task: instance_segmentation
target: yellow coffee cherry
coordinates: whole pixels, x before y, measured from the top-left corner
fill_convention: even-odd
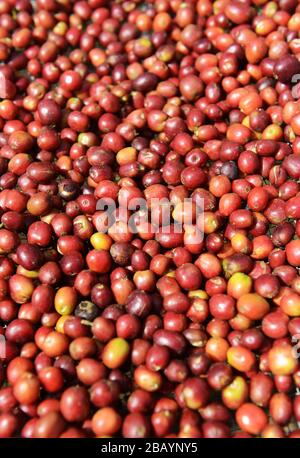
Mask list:
[[[95,249],[100,250],[100,249],[105,250],[109,250],[113,242],[111,237],[109,235],[99,232],[95,232],[90,238],[90,242]]]

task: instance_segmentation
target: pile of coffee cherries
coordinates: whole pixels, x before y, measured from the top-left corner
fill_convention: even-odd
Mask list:
[[[185,0],[0,0],[0,437],[47,438],[122,437],[127,438],[148,437],[183,438],[300,437],[300,275],[300,5],[298,0]],[[134,212],[130,205],[137,199],[145,199],[147,207]],[[106,207],[115,204],[111,225]],[[167,232],[163,224],[166,211],[171,220]],[[188,212],[191,220],[176,230]],[[157,226],[149,218],[150,209],[156,215]],[[202,205],[202,213],[196,217],[197,206]],[[171,205],[160,206],[158,198]],[[134,232],[128,218],[134,218]]]

